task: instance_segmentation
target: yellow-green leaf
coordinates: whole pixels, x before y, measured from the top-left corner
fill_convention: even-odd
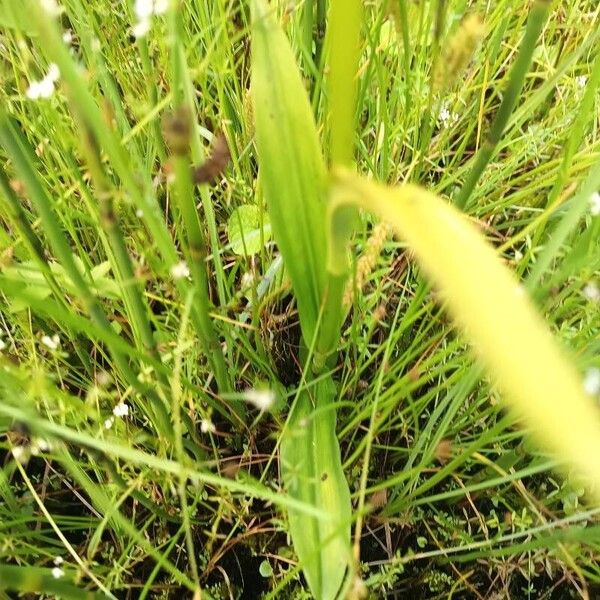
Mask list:
[[[592,399],[585,394],[579,376],[537,312],[523,289],[510,271],[497,257],[493,249],[471,223],[450,204],[417,186],[410,185],[392,188],[370,182],[347,171],[336,172],[331,209],[334,222],[336,209],[349,203],[372,211],[391,224],[402,239],[406,240],[425,272],[442,294],[447,307],[504,395],[507,402],[541,446],[554,454],[586,481],[594,485],[596,498],[600,500],[600,411]],[[341,263],[339,252],[330,256],[330,269],[339,270]]]

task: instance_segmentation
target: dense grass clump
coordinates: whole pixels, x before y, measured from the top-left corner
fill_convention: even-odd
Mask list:
[[[594,598],[600,594],[599,458],[579,450],[594,447],[595,412],[578,411],[600,399],[600,18],[596,1],[356,1],[258,1],[0,0],[0,597],[129,598]],[[462,292],[444,280],[443,260],[460,275],[462,260],[443,244],[457,232],[485,238],[499,261],[519,278],[514,292],[530,299],[563,351],[579,389],[546,409],[549,415],[566,415],[564,440],[545,425],[543,367],[534,355],[511,367],[516,383],[500,371],[510,355],[491,360],[469,315],[461,315]],[[536,410],[505,410],[504,394],[517,396],[529,372],[540,380],[526,383]],[[508,323],[510,309],[487,310],[483,329],[494,331],[494,315]],[[432,210],[427,214],[393,211],[416,198]],[[515,338],[514,354],[522,357],[529,330]],[[591,414],[589,428],[573,429],[579,415]],[[441,216],[432,214],[449,203],[457,209]],[[561,381],[554,362],[547,381]],[[435,226],[439,242],[422,240]],[[478,265],[478,256],[463,256],[464,265]]]

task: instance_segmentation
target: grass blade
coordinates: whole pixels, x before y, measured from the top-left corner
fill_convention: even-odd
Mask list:
[[[496,257],[494,250],[484,242],[477,230],[446,202],[417,186],[408,185],[398,188],[390,188],[369,182],[340,169],[334,188],[332,211],[335,220],[336,205],[349,203],[372,210],[385,220],[407,241],[426,273],[442,292],[448,309],[505,395],[509,405],[523,421],[538,443],[559,457],[580,476],[594,484],[596,499],[600,496],[600,414],[591,397],[585,395],[579,377],[556,343],[514,276]]]
[[[473,192],[483,172],[493,155],[519,98],[531,62],[538,38],[548,17],[551,0],[536,0],[531,10],[517,58],[511,72],[510,78],[500,106],[488,133],[486,140],[476,156],[475,163],[456,198],[455,203],[461,209],[467,207]]]

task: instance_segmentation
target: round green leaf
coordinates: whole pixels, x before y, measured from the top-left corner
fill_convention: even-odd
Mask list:
[[[261,563],[259,567],[259,572],[262,577],[266,578],[270,578],[273,574],[273,569],[270,563],[267,559],[266,559],[261,562]]]
[[[234,210],[228,221],[227,228],[227,233],[231,249],[236,255],[248,256],[256,254],[260,251],[263,244],[270,240],[271,236],[271,226],[267,214],[263,211],[262,218],[262,233],[261,230],[261,211],[256,205],[243,205]]]

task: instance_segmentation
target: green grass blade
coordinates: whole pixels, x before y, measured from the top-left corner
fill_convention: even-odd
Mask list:
[[[524,84],[526,75],[531,63],[538,38],[549,15],[551,0],[536,0],[531,10],[517,58],[511,72],[510,78],[500,106],[488,133],[486,140],[476,156],[475,163],[456,198],[455,203],[461,209],[467,207],[473,192],[482,174],[492,157],[500,141],[509,119],[515,107]]]
[[[331,521],[323,521],[294,510],[289,510],[289,526],[294,546],[314,597],[324,600],[335,598],[342,584],[351,557],[349,552],[351,510],[350,495],[341,465],[340,452],[335,429],[336,418],[334,405],[335,387],[333,380],[329,377],[320,381],[313,387],[300,393],[281,443],[281,460],[284,482],[291,496],[307,504],[311,504],[331,514]]]

